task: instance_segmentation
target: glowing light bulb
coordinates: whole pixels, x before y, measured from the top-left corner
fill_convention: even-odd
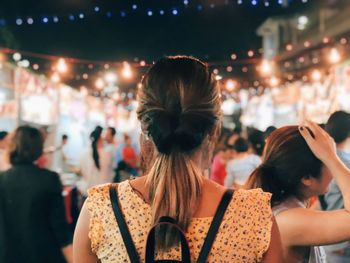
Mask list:
[[[341,57],[337,49],[336,48],[332,48],[330,52],[329,59],[332,64],[334,64],[338,63],[341,59]]]
[[[132,77],[132,71],[130,66],[127,62],[123,62],[123,66],[122,75],[124,78],[129,79]]]
[[[233,91],[236,87],[237,85],[236,81],[235,81],[231,79],[230,79],[226,82],[226,86],[225,84],[227,91]]]
[[[104,82],[101,78],[98,78],[95,83],[96,88],[100,90],[104,88],[105,83]]]
[[[65,61],[65,59],[61,58],[58,61],[58,62],[56,66],[57,71],[60,73],[66,73],[68,69],[67,65]]]
[[[53,73],[53,75],[51,77],[51,81],[53,81],[55,83],[59,83],[60,81],[60,77],[58,73],[57,72]]]
[[[317,82],[321,80],[322,76],[321,72],[318,70],[314,70],[311,75],[313,81]]]

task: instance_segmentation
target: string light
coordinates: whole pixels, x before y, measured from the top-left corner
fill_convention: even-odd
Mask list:
[[[105,84],[103,80],[100,78],[98,78],[95,82],[95,87],[100,90],[102,90],[103,89]]]
[[[318,70],[313,70],[311,76],[312,80],[316,82],[320,81],[322,76],[321,72]]]
[[[16,62],[17,61],[21,60],[22,57],[20,53],[17,52],[13,54],[13,58]]]
[[[111,72],[107,72],[105,75],[105,78],[106,82],[111,84],[112,83],[116,82],[117,80],[117,75],[115,73]]]
[[[266,76],[267,75],[271,74],[272,70],[272,68],[271,63],[267,60],[263,60],[262,64],[261,65],[261,73]]]
[[[55,83],[59,83],[60,81],[60,77],[58,73],[57,72],[53,73],[53,75],[51,77],[51,81],[53,81]]]
[[[332,64],[336,64],[337,63],[341,60],[341,57],[337,49],[336,48],[332,48],[330,52],[329,59],[329,60]]]
[[[132,71],[130,66],[129,63],[125,62],[123,62],[122,76],[127,79],[130,79],[132,76]]]
[[[278,86],[278,85],[280,81],[279,79],[274,76],[274,77],[271,78],[269,82],[272,87],[274,87]]]
[[[57,65],[56,66],[57,71],[60,73],[66,73],[68,68],[66,63],[65,60],[66,59],[60,58],[58,61]]]
[[[237,82],[231,79],[229,79],[228,81],[227,79],[225,86],[227,91],[233,91],[237,86]]]
[[[118,10],[115,12],[119,13],[122,18],[126,17],[127,13],[131,13],[128,11],[134,11],[138,9],[142,9],[149,16],[155,15],[151,8],[146,6],[142,7],[136,4],[132,4],[128,7],[126,7],[126,10]],[[170,9],[168,13],[175,16],[181,13],[181,9],[186,9],[189,5],[189,0],[184,0],[182,5],[174,6]],[[38,15],[37,17],[33,18],[27,18],[27,23],[31,25],[34,23],[34,20],[45,24],[50,21],[49,16]],[[64,15],[60,18],[67,18],[71,21],[77,21],[79,17],[79,19],[85,19],[85,14],[79,11],[75,14]],[[20,17],[15,20],[15,25],[21,26],[24,22],[26,18]],[[106,10],[105,14],[108,18],[112,18],[114,10]],[[299,17],[299,22],[302,22],[302,25],[308,22],[307,17],[303,16]],[[101,6],[94,6],[92,10],[96,13],[101,13]],[[253,7],[257,6],[260,2],[257,0],[246,1],[251,3],[252,8]],[[12,20],[2,19],[0,25],[4,25],[8,23],[12,23]],[[203,5],[199,4],[195,9],[200,13],[203,9]],[[267,0],[264,0],[263,3],[265,7],[269,7],[271,3]],[[58,23],[60,19],[56,14],[53,18],[53,22]],[[208,6],[211,8],[216,8],[220,6],[212,3]],[[237,0],[237,5],[243,5],[243,0]],[[159,13],[162,16],[167,12],[164,10],[160,10]],[[283,0],[278,0],[278,3],[283,7]],[[302,0],[303,4],[307,2],[306,0]],[[228,4],[228,0],[226,3]]]
[[[287,44],[286,47],[287,52],[288,51],[292,51],[293,49],[293,45],[291,44]]]

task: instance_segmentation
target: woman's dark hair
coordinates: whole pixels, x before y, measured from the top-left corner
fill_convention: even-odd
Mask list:
[[[248,140],[250,143],[253,149],[257,155],[261,156],[263,152],[265,144],[265,139],[264,134],[263,132],[259,130],[254,128],[250,128],[248,131]]]
[[[97,144],[99,140],[100,139],[102,134],[103,128],[99,126],[97,126],[94,131],[90,134],[90,138],[92,142],[93,157],[95,165],[99,170],[100,168],[99,156]]]
[[[0,131],[0,141],[6,138],[8,134],[8,132],[4,131]]]
[[[38,129],[28,126],[19,126],[15,131],[10,142],[9,149],[9,160],[12,165],[21,164],[31,164],[37,160],[41,156],[43,152],[43,146],[44,142],[43,139],[42,134]]]
[[[350,114],[346,112],[342,111],[337,111],[332,114],[328,120],[328,121],[325,128],[326,130],[334,140],[336,143],[340,143],[344,141],[349,137],[350,137]]]
[[[264,133],[264,137],[265,139],[268,138],[268,137],[271,133],[277,129],[275,126],[271,126],[267,127]]]
[[[234,150],[239,153],[247,152],[249,148],[249,142],[245,139],[242,137],[238,137],[233,146]]]
[[[268,136],[262,159],[262,163],[251,175],[247,183],[247,188],[262,188],[264,191],[272,193],[272,207],[282,202],[292,196],[303,199],[302,192],[301,193],[302,187],[301,180],[304,178],[319,178],[321,174],[322,163],[311,151],[299,131],[297,126],[285,126],[274,131]]]
[[[203,152],[210,157],[208,135],[219,129],[221,114],[221,105],[220,92],[215,80],[204,63],[192,57],[179,56],[163,58],[154,65],[145,76],[138,94],[139,100],[138,117],[141,123],[143,132],[151,138],[157,150],[153,165],[147,176],[147,184],[149,188],[149,198],[152,202],[152,220],[154,224],[162,216],[174,217],[181,228],[186,231],[201,195],[202,189],[202,178],[201,170],[191,159],[193,153],[204,144]],[[170,231],[166,230],[157,234],[157,242],[162,249],[167,249],[176,243],[176,238]]]

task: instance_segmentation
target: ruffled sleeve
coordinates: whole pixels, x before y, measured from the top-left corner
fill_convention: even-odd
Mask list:
[[[235,231],[243,231],[244,239],[238,238],[236,243],[241,246],[245,252],[249,254],[249,257],[254,257],[256,262],[260,262],[267,251],[270,244],[272,225],[272,213],[270,205],[271,194],[263,192],[261,189],[254,189],[250,190],[237,190],[234,196],[235,206],[234,204],[232,214],[235,214],[234,218],[240,227]]]
[[[105,243],[104,236],[104,228],[103,224],[102,219],[107,211],[106,210],[106,200],[109,200],[109,196],[108,198],[110,184],[106,184],[98,186],[88,189],[88,197],[86,201],[87,208],[89,212],[90,216],[89,235],[89,239],[90,237],[92,251],[97,254],[100,246]]]
[[[260,262],[263,258],[264,255],[267,251],[269,247],[271,239],[272,223],[272,216],[273,218],[270,201],[271,199],[271,194],[264,192],[260,189],[253,189],[251,194],[252,205],[256,212],[256,217],[254,223],[254,229],[253,229],[255,236],[255,240],[257,255],[257,262]]]

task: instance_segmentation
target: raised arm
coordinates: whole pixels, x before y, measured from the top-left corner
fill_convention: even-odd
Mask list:
[[[330,171],[338,185],[342,194],[344,202],[344,206],[345,210],[350,211],[350,171],[339,158],[336,153],[336,146],[334,141],[323,129],[313,122],[307,121],[305,126],[300,126],[300,132],[306,141],[310,148],[317,158],[319,158]],[[312,136],[307,128],[311,130],[314,136]]]

